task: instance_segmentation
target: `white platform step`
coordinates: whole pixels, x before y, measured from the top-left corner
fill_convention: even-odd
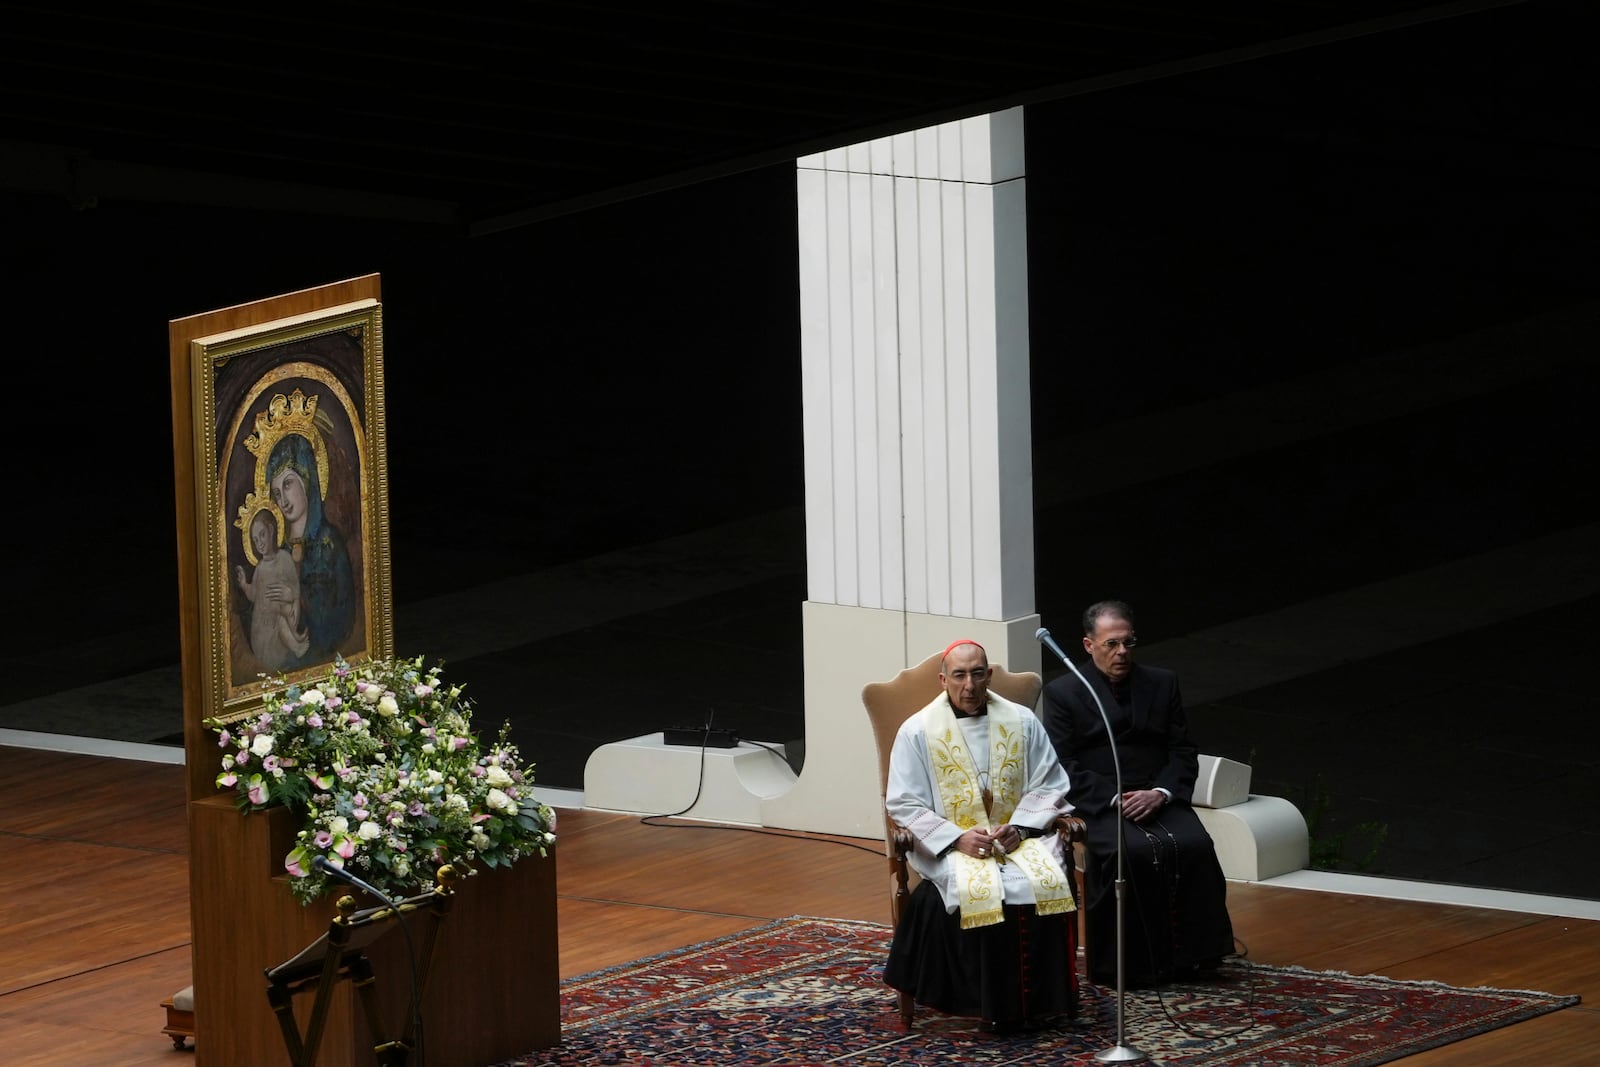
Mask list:
[[[786,760],[783,745],[740,741],[736,747],[722,748],[664,744],[664,735],[660,732],[602,745],[592,753],[585,766],[583,799],[586,808],[644,815],[668,815],[725,823],[761,826],[761,800],[787,792],[798,779]]]

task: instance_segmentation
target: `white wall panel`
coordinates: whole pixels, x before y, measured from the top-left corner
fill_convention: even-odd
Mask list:
[[[913,153],[910,170],[900,172],[905,176],[922,178],[939,179],[940,175],[939,156],[939,133],[936,127],[919,129],[913,133]]]
[[[889,139],[891,147],[891,159],[892,173],[898,177],[916,177],[917,137],[915,131],[895,135]]]
[[[893,154],[894,150],[894,139],[890,137],[885,137],[868,142],[868,169],[871,174],[890,176],[894,174]]]
[[[846,147],[846,171],[857,174],[871,173],[871,142],[860,142]]]
[[[970,118],[961,122],[963,162],[962,171],[965,180],[977,184],[996,184],[1023,177],[1025,170],[1023,109],[1016,108],[1002,112]]]
[[[871,177],[874,269],[873,282],[874,328],[872,353],[875,382],[873,411],[877,444],[875,499],[869,495],[863,503],[877,506],[875,598],[863,600],[863,606],[899,609],[904,603],[903,521],[902,516],[903,496],[900,461],[903,450],[900,437],[900,381],[895,192],[895,178],[877,172]],[[887,156],[887,139],[873,143],[883,146]],[[865,574],[862,588],[868,588]]]
[[[970,523],[973,560],[1001,560],[1001,527],[1004,520],[1000,507],[1001,432],[999,422],[997,368],[996,301],[994,269],[993,196],[992,186],[967,184],[963,206],[965,243],[968,361],[968,417],[972,429],[969,448],[972,481]],[[974,569],[969,575],[971,616],[1000,618],[1002,567],[987,566]]]
[[[828,221],[827,217],[826,172],[819,169],[798,169],[797,176],[798,256],[800,287],[800,337],[804,459],[804,494],[807,530],[807,596],[813,601],[837,603],[833,578],[835,567],[832,549],[833,435],[831,421],[829,339],[829,289],[827,278]]]
[[[901,353],[923,353],[926,345],[923,326],[922,237],[919,223],[921,198],[931,183],[903,178],[894,179],[897,244],[896,266],[899,394],[895,399],[900,416],[902,445],[895,458],[901,469],[901,511],[904,516],[901,563],[904,573],[904,607],[911,612],[929,611],[927,495],[928,460],[924,443],[928,436],[926,412],[921,400],[925,390],[925,359],[899,357]],[[910,136],[895,139],[909,147]]]
[[[936,140],[938,158],[936,176],[939,180],[952,183],[959,183],[966,180],[963,170],[963,154],[962,147],[964,122],[951,122],[933,128],[933,134]],[[928,177],[925,172],[918,177]]]
[[[855,529],[855,457],[856,447],[854,417],[855,389],[853,349],[853,256],[850,180],[849,172],[828,172],[826,182],[828,205],[828,334],[830,431],[833,435],[831,476],[832,486],[833,525],[828,534],[832,539],[834,595],[838,603],[857,604],[856,543],[854,537],[841,534]]]
[[[924,460],[923,495],[917,517],[925,528],[927,611],[941,616],[952,613],[948,580],[952,538],[950,515],[950,442],[948,438],[947,326],[945,316],[944,266],[946,255],[941,182],[918,181],[919,300],[921,347],[915,353],[902,348],[902,360],[916,360],[922,367],[921,395],[907,399],[920,404],[922,413],[922,435],[913,447],[920,449]],[[919,130],[919,143],[936,140]]]
[[[947,393],[944,431],[949,469],[949,513],[943,520],[950,529],[950,553],[946,578],[951,615],[974,616],[974,523],[979,520],[975,512],[973,454],[974,446],[972,340],[967,253],[967,196],[970,187],[961,182],[940,183],[942,220],[945,242],[943,262],[943,297],[945,328],[945,377]],[[941,521],[930,515],[929,522]]]
[[[849,352],[852,389],[848,425],[853,433],[852,454],[853,463],[847,480],[838,487],[838,495],[849,497],[853,524],[838,526],[837,537],[851,542],[855,573],[847,580],[841,578],[841,592],[847,583],[854,591],[849,602],[862,606],[880,606],[878,506],[878,467],[876,346],[875,222],[870,174],[854,171],[846,176],[849,193],[850,305]],[[864,167],[868,158],[864,147],[851,157]],[[898,447],[893,441],[883,443],[892,448]]]
[[[960,133],[958,148],[960,153],[959,180],[976,184],[987,184],[993,181],[993,170],[990,157],[991,145],[991,125],[988,115],[966,119],[955,125]]]

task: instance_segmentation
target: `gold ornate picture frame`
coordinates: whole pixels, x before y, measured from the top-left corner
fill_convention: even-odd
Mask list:
[[[270,688],[323,674],[340,657],[352,663],[393,655],[382,348],[382,306],[376,298],[364,299],[189,341],[190,379],[193,395],[196,544],[201,583],[198,619],[206,716],[234,719],[255,711]]]

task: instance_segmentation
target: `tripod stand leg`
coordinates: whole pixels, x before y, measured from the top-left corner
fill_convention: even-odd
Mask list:
[[[293,1067],[310,1067],[306,1057],[306,1052],[293,1011],[292,992],[285,986],[274,983],[269,988],[268,996],[273,1011],[278,1020],[284,1037],[286,1049]]]
[[[363,955],[351,965],[350,971],[354,986],[358,994],[370,1033],[376,1037],[389,1032],[378,1000],[376,983],[371,962]],[[405,1067],[412,1049],[404,1039],[381,1039],[374,1046],[374,1053],[379,1067]]]

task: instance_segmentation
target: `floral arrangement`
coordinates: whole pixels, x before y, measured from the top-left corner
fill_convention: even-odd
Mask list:
[[[481,747],[471,728],[472,707],[459,687],[442,684],[439,665],[425,669],[421,659],[376,660],[353,666],[339,658],[324,679],[296,684],[271,683],[259,713],[230,722],[215,717],[206,721],[224,752],[217,787],[235,790],[241,811],[285,804],[301,821],[295,844],[284,860],[296,898],[307,904],[328,892],[330,877],[313,866],[317,855],[391,896],[410,896],[430,889],[438,865],[500,867],[532,854],[546,855],[555,842],[553,811],[534,797],[532,769],[508,740],[509,722],[503,725],[493,746]]]

